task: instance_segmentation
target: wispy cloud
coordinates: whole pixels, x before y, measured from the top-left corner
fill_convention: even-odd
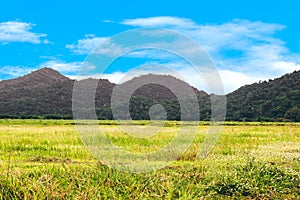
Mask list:
[[[192,20],[184,18],[173,17],[167,16],[161,16],[159,17],[141,18],[131,19],[127,19],[121,22],[121,24],[129,25],[133,26],[144,27],[152,28],[165,27],[172,27],[177,26],[175,27],[190,28],[195,27],[196,25]]]
[[[193,68],[186,67],[179,70],[158,70],[154,68],[151,69],[135,70],[131,72],[119,72],[119,71],[111,73],[101,74],[96,73],[92,75],[83,76],[73,75],[68,75],[69,78],[78,80],[90,78],[103,79],[107,79],[113,83],[120,84],[132,79],[132,78],[148,74],[171,75],[190,84],[191,85],[201,90],[203,90],[209,93],[213,93],[217,90],[221,90],[219,85],[208,85],[205,79],[209,79],[211,75],[204,72],[200,74],[196,72]],[[225,94],[233,91],[242,85],[245,85],[251,83],[257,82],[268,78],[266,76],[262,77],[247,75],[241,72],[236,72],[228,70],[219,70],[220,78],[223,80],[235,80],[233,81],[224,82],[223,89],[224,87],[224,91],[216,94]],[[182,63],[173,63],[166,66],[181,64],[182,67]]]
[[[109,39],[110,38],[104,37],[95,37],[95,35],[91,34],[86,34],[84,38],[79,40],[78,40],[77,44],[70,44],[66,45],[66,48],[70,49],[73,53],[81,55],[88,54],[95,48],[99,45],[105,41]]]
[[[32,43],[36,44],[43,43],[47,44],[50,43],[47,39],[43,40],[47,35],[46,34],[38,33],[31,32],[32,27],[33,29],[34,24],[16,21],[11,21],[7,22],[4,22],[0,23],[0,41],[1,43],[20,42],[25,42]]]
[[[93,51],[94,54],[111,55],[116,55],[121,54],[119,53],[123,51],[122,47],[118,46],[112,42],[110,38],[108,37],[96,37],[95,35],[91,34],[87,34],[84,38],[79,40],[76,44],[70,44],[66,45],[66,48],[70,49],[73,53],[80,55],[85,55],[90,53]],[[96,48],[100,46],[101,44],[101,48]]]
[[[115,23],[113,21],[108,19],[104,19],[103,21],[102,19],[102,22],[107,23]]]
[[[185,18],[172,17],[168,16],[161,17],[157,17],[130,19],[125,20],[119,23],[132,26],[139,27],[171,28],[180,32],[188,36],[199,43],[209,54],[212,58],[217,67],[222,78],[226,92],[229,92],[245,84],[260,80],[271,78],[296,70],[300,70],[300,55],[294,54],[287,48],[285,42],[275,36],[278,31],[283,31],[286,27],[280,24],[266,23],[258,21],[238,20],[233,20],[229,22],[221,24],[208,24],[202,25]],[[194,50],[190,49],[191,53]]]
[[[79,62],[68,62],[60,60],[54,59],[42,63],[39,65],[35,67],[23,66],[4,66],[0,67],[0,73],[2,77],[5,77],[5,79],[10,79],[19,77],[28,74],[33,71],[37,70],[44,67],[51,68],[67,76],[75,76],[78,72],[82,66],[81,64],[83,63]],[[88,66],[92,68],[94,66]]]
[[[81,66],[81,62],[67,62],[59,60],[52,60],[45,62],[41,64],[40,64],[38,68],[45,68],[43,67],[51,68],[58,71],[63,74],[67,75],[70,74],[76,74],[78,72],[82,65]]]
[[[22,76],[26,74],[30,73],[30,72],[35,70],[35,68],[32,68],[24,66],[2,66],[4,67],[0,67],[0,72],[1,76],[7,77],[8,79],[15,78]]]
[[[276,77],[295,70],[300,70],[300,55],[292,53],[286,46],[285,42],[276,36],[277,32],[282,31],[287,28],[283,25],[274,23],[266,23],[259,21],[240,20],[236,19],[222,24],[199,24],[189,19],[169,16],[156,17],[129,19],[121,21],[120,24],[136,27],[151,28],[170,28],[184,34],[198,43],[208,52],[216,66],[223,81],[224,88],[226,93],[234,90],[243,85]],[[119,55],[126,50],[123,46],[114,43],[113,38],[105,37],[98,37],[90,34],[81,39],[75,44],[65,46],[76,54],[88,54],[94,49],[93,53],[109,56]],[[174,69],[183,74],[187,82],[200,89],[206,88],[205,86],[194,73],[190,66],[178,61],[174,56],[162,51],[156,51],[146,49],[132,52],[126,56],[133,58],[143,58],[148,62],[149,60],[156,61],[163,60],[163,65],[172,66],[177,66]],[[167,49],[181,49],[182,54],[184,50],[184,55],[199,55],[198,48],[189,47],[177,40],[170,42],[166,40],[152,46],[158,46]],[[127,75],[118,71],[113,73],[101,75],[116,83],[121,77]],[[163,29],[152,32],[148,32],[159,38],[164,38],[166,33]],[[96,49],[101,43],[101,48]],[[152,70],[151,73],[156,72]]]

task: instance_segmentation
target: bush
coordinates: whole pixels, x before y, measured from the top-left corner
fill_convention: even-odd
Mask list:
[[[300,122],[300,108],[296,107],[294,107],[290,109],[285,113],[285,118],[289,120],[290,121],[296,122]]]
[[[226,176],[220,181],[211,186],[207,189],[208,191],[212,190],[219,194],[227,196],[245,196],[253,198],[259,197],[264,198],[272,198],[272,194],[289,194],[294,192],[292,191],[298,191],[298,193],[294,195],[296,196],[300,195],[300,192],[298,188],[300,184],[300,179],[298,175],[290,174],[272,164],[266,164],[258,162],[251,158],[246,165],[236,167],[233,173]]]

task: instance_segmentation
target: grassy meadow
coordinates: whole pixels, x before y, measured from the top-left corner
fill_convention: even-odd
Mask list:
[[[104,165],[93,157],[83,145],[73,121],[63,120],[0,120],[0,199],[179,199],[227,199],[231,198],[242,199],[300,199],[300,123],[260,123],[226,122],[218,141],[212,152],[205,159],[200,159],[197,155],[209,127],[208,123],[201,122],[195,140],[188,150],[169,166],[156,171],[145,173],[136,173],[122,172]],[[113,143],[129,151],[140,153],[154,151],[171,141],[180,122],[167,122],[165,126],[160,133],[149,138],[135,138],[118,131],[115,121],[100,121],[101,125],[107,136]],[[146,121],[139,121],[140,125],[149,123]],[[189,127],[189,122],[184,125]]]

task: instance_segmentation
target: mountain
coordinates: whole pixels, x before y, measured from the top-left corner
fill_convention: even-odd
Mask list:
[[[138,77],[133,78],[133,79],[122,84],[117,86],[116,90],[119,91],[116,99],[125,99],[130,93],[129,88],[137,88],[136,90],[130,91],[133,92],[129,102],[129,108],[130,114],[132,119],[141,119],[145,120],[150,119],[149,112],[150,108],[155,105],[159,104],[163,105],[167,115],[167,119],[172,120],[181,120],[181,112],[180,101],[186,106],[182,107],[185,109],[189,109],[190,115],[186,115],[183,117],[187,120],[191,120],[196,117],[190,111],[194,109],[193,105],[196,105],[193,103],[199,104],[200,114],[203,120],[209,117],[205,114],[210,112],[210,106],[206,106],[206,102],[209,102],[209,95],[203,91],[200,91],[181,80],[169,75],[161,75],[149,74]],[[162,119],[161,113],[157,112],[155,119]],[[121,106],[116,110],[124,110],[127,109]],[[128,119],[128,116],[124,116],[120,119]],[[114,102],[118,104],[122,103],[117,101],[118,102]]]
[[[287,115],[293,110],[295,111],[294,115],[299,114],[298,120],[296,115],[292,120],[300,121],[299,120],[300,114],[300,71],[295,71],[295,72],[288,74],[276,79],[253,84],[244,86],[231,93],[227,95],[227,119],[230,120],[274,120],[274,119],[281,120],[285,118],[289,118]]]
[[[72,80],[49,68],[43,68],[22,77],[10,80],[0,81],[0,118],[72,118],[72,102],[73,86],[76,80]],[[166,87],[162,86],[164,82],[172,82],[172,87],[182,91],[183,96],[186,88],[191,89],[197,95],[200,111],[201,120],[210,120],[210,95],[193,87],[182,81],[171,76],[150,74],[135,78],[120,85],[114,84],[105,79],[96,80],[89,78],[78,82],[87,85],[97,85],[95,99],[96,113],[99,119],[113,119],[111,108],[111,99],[113,91],[116,87],[122,89],[124,96],[127,92],[127,89],[135,85],[136,89],[130,99],[129,105],[130,117],[134,119],[149,119],[149,110],[152,105],[159,104],[163,105],[167,113],[167,118],[171,120],[180,120],[180,104],[174,93]],[[296,71],[276,79],[244,86],[227,95],[227,120],[245,120],[250,121],[283,120],[300,121],[300,71]],[[159,80],[162,84],[151,83],[151,80]],[[139,86],[146,81],[148,83],[140,87]]]
[[[43,68],[45,69],[38,70],[22,77],[10,80],[2,81],[0,83],[0,114],[3,116],[22,116],[24,117],[36,115],[40,115],[55,114],[66,115],[70,113],[70,109],[71,103],[70,98],[72,94],[72,89],[73,81],[66,77],[60,74],[56,71],[48,68]]]
[[[43,68],[22,77],[10,80],[0,81],[0,115],[3,117],[22,117],[27,118],[40,116],[54,118],[59,118],[63,117],[68,118],[72,118],[72,96],[74,81],[49,68]],[[83,80],[85,82],[98,82],[97,94],[103,94],[101,99],[96,102],[99,106],[104,104],[110,102],[110,95],[115,84],[110,83],[108,80],[101,80],[99,81],[91,79]]]
[[[0,118],[34,118],[38,117],[47,118],[72,118],[72,102],[73,86],[76,80],[72,80],[49,68],[43,68],[22,77],[10,80],[0,81]],[[169,114],[170,119],[180,119],[179,111],[180,106],[173,93],[167,88],[157,84],[150,83],[138,88],[134,93],[130,101],[131,109],[134,109],[133,119],[149,119],[148,112],[148,108],[150,104],[162,103],[170,107]],[[98,80],[89,78],[90,79],[81,80],[80,83],[87,86],[97,85],[95,97],[96,112],[99,119],[112,119],[111,104],[111,95],[116,84],[111,83],[105,79]],[[171,79],[174,85],[189,87],[198,95],[209,97],[205,92],[199,91],[180,80],[170,76],[156,75],[145,75],[147,76],[138,77],[126,82],[120,86],[125,87],[138,80],[155,78],[160,80]]]

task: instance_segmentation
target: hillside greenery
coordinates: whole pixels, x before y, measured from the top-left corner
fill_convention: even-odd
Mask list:
[[[244,86],[233,92],[227,95],[227,100],[228,104],[227,109],[227,119],[232,120],[263,121],[283,121],[287,120],[292,121],[299,121],[300,115],[299,116],[300,100],[300,72],[296,71],[290,74],[287,74],[279,78],[273,80],[265,81],[259,83],[255,83],[251,85]]]
[[[52,69],[44,68],[23,77],[11,80],[0,82],[0,118],[13,118],[54,119],[72,119],[72,93],[74,81],[67,78]],[[296,71],[273,80],[265,81],[244,86],[231,93],[226,95],[227,101],[227,121],[300,121],[300,71]],[[158,84],[148,84],[139,88],[134,92],[129,104],[130,117],[135,120],[150,120],[149,111],[151,106],[158,104],[163,106],[167,114],[167,120],[181,120],[180,103],[172,91]],[[82,81],[89,85],[97,85],[95,100],[96,114],[98,119],[107,120],[114,119],[111,109],[111,97],[113,90],[116,85],[106,80],[87,79]],[[211,114],[211,96],[202,91],[192,88],[197,96],[199,104],[200,120],[210,120]],[[152,74],[136,78],[121,85],[125,88],[135,81],[140,79],[158,76],[161,79],[168,79],[174,82],[178,88],[182,88],[186,87],[186,83],[170,76],[156,75]],[[79,108],[85,111],[90,108],[83,107]],[[158,120],[164,116],[157,116]]]

